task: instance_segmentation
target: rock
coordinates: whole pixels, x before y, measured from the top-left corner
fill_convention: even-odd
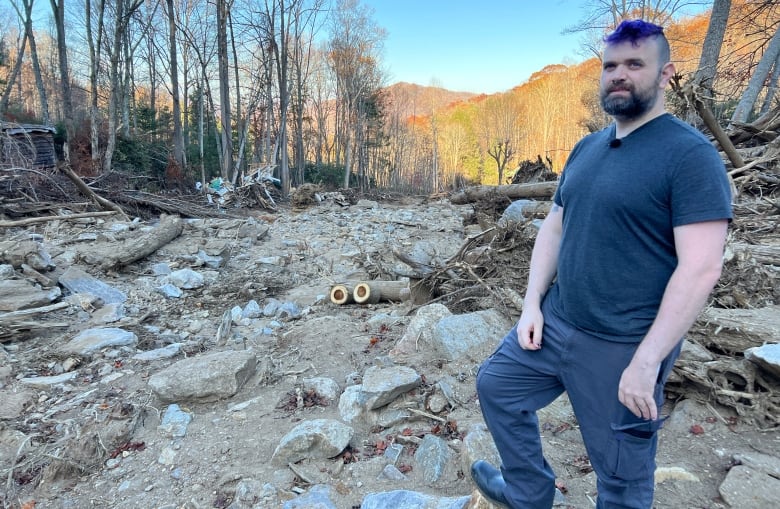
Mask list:
[[[228,398],[237,393],[246,382],[255,372],[257,362],[255,354],[249,351],[227,351],[207,354],[182,360],[155,374],[149,380],[149,385],[162,402],[186,401],[205,402]]]
[[[181,289],[194,289],[202,287],[204,284],[204,277],[191,269],[181,269],[172,272],[168,277],[170,283]]]
[[[738,465],[731,468],[725,479],[718,490],[724,501],[732,507],[742,509],[766,509],[772,507],[776,507],[780,490],[780,480],[765,473],[755,470],[751,467]]]
[[[491,436],[484,423],[476,423],[469,428],[463,440],[463,445],[460,456],[460,469],[464,472],[470,472],[470,468],[474,461],[480,460],[484,460],[495,466],[501,465],[500,455]]]
[[[431,345],[431,332],[434,326],[439,320],[452,314],[446,306],[438,303],[433,303],[420,308],[412,319],[407,327],[403,336],[389,353],[391,358],[397,358],[417,352],[422,345]]]
[[[410,368],[401,366],[396,366],[385,368],[381,368],[376,366],[372,366],[366,370],[363,376],[362,391],[366,398],[366,405],[368,409],[373,410],[386,405],[402,394],[420,385],[422,381],[420,375]]]
[[[31,377],[21,378],[20,382],[32,388],[47,389],[52,386],[61,384],[73,380],[78,376],[78,372],[71,372],[53,376]]]
[[[753,451],[745,453],[739,453],[734,455],[734,459],[741,464],[749,467],[755,470],[763,472],[773,477],[780,479],[780,458],[776,456],[772,456]]]
[[[431,339],[434,349],[450,360],[456,359],[473,347],[487,344],[495,347],[513,325],[502,314],[495,310],[484,310],[466,314],[446,316],[438,321],[434,327]]]
[[[172,357],[176,355],[180,352],[182,344],[180,343],[173,343],[164,347],[139,353],[133,356],[133,359],[137,360],[146,361],[158,360]]]
[[[187,428],[192,419],[192,415],[188,412],[182,411],[180,407],[176,404],[172,404],[168,406],[159,426],[158,425],[158,430],[165,435],[174,438],[185,437]]]
[[[51,304],[61,296],[61,291],[59,287],[43,289],[37,284],[25,279],[4,279],[0,281],[0,311],[14,311],[44,306]]]
[[[452,463],[453,453],[445,441],[437,436],[430,434],[426,434],[415,452],[414,457],[417,464],[423,471],[423,477],[426,483],[433,485],[443,478],[448,465]]]
[[[329,419],[315,419],[300,423],[283,437],[272,456],[272,463],[279,465],[284,465],[297,462],[303,459],[318,459],[335,457],[343,451],[349,443],[354,432],[353,428],[338,421]]]
[[[360,506],[361,509],[465,509],[471,497],[470,496],[452,497],[437,497],[417,492],[405,490],[395,490],[393,491],[369,494],[364,497]]]
[[[90,355],[104,348],[119,346],[133,346],[137,344],[138,340],[137,336],[133,333],[119,328],[94,328],[83,331],[77,335],[62,347],[63,352],[84,355]]]
[[[22,415],[25,410],[35,402],[37,396],[30,390],[12,391],[0,390],[0,400],[3,404],[0,404],[0,421],[5,420],[12,420]]]
[[[339,396],[341,392],[339,385],[335,380],[329,378],[319,377],[312,378],[303,378],[303,390],[306,391],[312,390],[322,397],[330,401],[335,401]]]
[[[105,304],[119,304],[123,303],[127,300],[127,296],[122,292],[111,286],[93,277],[75,266],[70,266],[59,278],[59,283],[73,293],[88,293],[97,297]]]
[[[747,349],[744,353],[745,357],[776,377],[780,378],[780,344],[774,343],[776,344],[767,344],[760,347],[754,347]]]

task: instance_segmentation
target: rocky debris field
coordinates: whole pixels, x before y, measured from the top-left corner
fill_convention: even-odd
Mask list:
[[[337,284],[425,277],[423,267],[454,284],[461,273],[477,274],[459,257],[485,230],[472,222],[474,206],[409,198],[392,201],[323,202],[306,208],[270,214],[248,211],[245,218],[118,220],[105,216],[57,220],[3,230],[0,280],[0,508],[363,508],[487,508],[468,475],[470,462],[484,458],[498,465],[498,454],[482,420],[475,391],[475,372],[519,315],[518,308],[501,304],[494,290],[453,302],[440,295],[363,304],[330,302],[330,290]],[[778,343],[777,308],[770,302],[756,310],[713,310],[695,326],[673,378],[658,457],[656,508],[765,508],[774,506],[780,493],[780,436],[777,432]],[[593,508],[596,482],[565,395],[539,414],[547,457],[557,472],[557,507]],[[507,277],[517,267],[483,245],[473,259],[502,260]],[[159,242],[141,259],[119,261],[151,238]],[[777,289],[777,279],[762,277],[763,288]],[[733,341],[712,351],[715,336]],[[732,298],[737,292],[720,289],[715,297]],[[457,284],[477,288],[486,278]],[[528,241],[516,256],[527,258]]]

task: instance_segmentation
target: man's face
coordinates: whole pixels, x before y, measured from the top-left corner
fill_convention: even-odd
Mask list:
[[[651,39],[642,39],[636,47],[629,41],[607,46],[604,52],[600,89],[601,105],[606,113],[623,120],[632,120],[640,117],[654,107],[668,81],[665,70],[669,64],[659,63],[659,53],[656,42]]]

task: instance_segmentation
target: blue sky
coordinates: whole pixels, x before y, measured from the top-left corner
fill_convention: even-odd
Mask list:
[[[390,0],[362,0],[362,4],[374,9],[373,20],[388,32],[384,45],[384,64],[389,75],[388,84],[403,81],[426,85],[436,85],[450,90],[480,93],[493,93],[507,90],[526,81],[531,74],[549,64],[561,63],[570,64],[584,60],[579,51],[582,34],[561,35],[563,29],[576,24],[584,18],[586,0]]]

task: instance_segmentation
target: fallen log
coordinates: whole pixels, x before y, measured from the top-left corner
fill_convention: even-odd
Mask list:
[[[733,252],[738,255],[751,257],[756,261],[763,264],[780,266],[780,246],[766,245],[754,245],[739,243],[734,243],[728,247]]]
[[[129,264],[144,258],[178,237],[183,232],[183,220],[178,216],[162,215],[159,226],[150,232],[143,235],[139,238],[126,241],[120,245],[113,244],[99,248],[94,248],[88,253],[82,253],[82,261],[100,266],[102,270],[112,270]]]
[[[13,221],[0,221],[0,227],[15,227],[52,221],[63,220],[69,220],[102,216],[113,215],[117,214],[117,212],[112,210],[110,211],[84,213],[78,213],[66,215],[60,215],[36,217]]]
[[[466,204],[481,200],[486,199],[492,196],[503,196],[513,200],[522,198],[537,199],[545,199],[549,200],[554,194],[558,185],[558,181],[550,181],[530,184],[515,184],[492,186],[475,186],[467,188],[451,196],[450,201],[454,204]]]
[[[369,282],[361,282],[356,285],[352,294],[354,301],[359,304],[374,304],[383,301],[397,301],[408,300],[411,296],[411,294],[408,283],[403,281],[373,281]]]

